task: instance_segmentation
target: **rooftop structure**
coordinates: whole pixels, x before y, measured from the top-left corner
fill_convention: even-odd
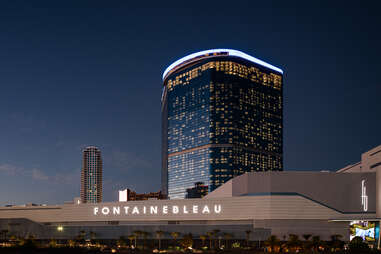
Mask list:
[[[162,75],[163,80],[172,72],[184,66],[192,63],[199,60],[201,58],[215,57],[222,56],[233,56],[245,59],[254,63],[273,70],[282,74],[283,74],[283,70],[268,63],[259,59],[237,50],[231,49],[212,49],[210,50],[206,50],[190,54],[177,60],[166,68]]]

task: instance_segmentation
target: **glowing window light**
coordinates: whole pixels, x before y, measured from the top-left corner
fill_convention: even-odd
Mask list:
[[[186,56],[180,59],[179,59],[167,67],[164,72],[162,77],[163,81],[167,75],[172,69],[181,64],[194,58],[202,56],[207,54],[220,53],[226,53],[230,56],[234,56],[245,59],[252,62],[263,66],[283,74],[283,70],[279,68],[265,62],[240,51],[231,49],[210,49],[212,50],[207,50],[194,53]]]

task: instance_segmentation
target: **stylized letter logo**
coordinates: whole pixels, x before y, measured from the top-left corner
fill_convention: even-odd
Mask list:
[[[361,195],[361,202],[363,207],[363,211],[367,211],[368,209],[368,196],[366,195],[366,191],[365,180],[362,180]]]

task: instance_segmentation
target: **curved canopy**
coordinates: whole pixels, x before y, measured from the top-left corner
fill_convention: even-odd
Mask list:
[[[186,62],[188,62],[195,58],[197,58],[201,57],[205,55],[216,53],[224,53],[229,56],[234,56],[242,58],[252,62],[263,66],[283,74],[283,71],[279,68],[272,65],[249,55],[240,51],[231,49],[213,49],[209,50],[206,50],[194,53],[181,58],[176,61],[167,67],[164,72],[162,77],[163,81],[167,75],[171,70],[180,65]]]

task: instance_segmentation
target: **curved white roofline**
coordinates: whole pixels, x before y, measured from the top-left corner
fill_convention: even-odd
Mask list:
[[[163,80],[170,71],[170,70],[186,61],[190,60],[197,57],[207,54],[222,52],[227,52],[229,56],[234,56],[242,58],[252,62],[263,66],[283,74],[283,70],[279,68],[265,62],[240,51],[231,49],[213,49],[209,50],[206,50],[194,53],[177,60],[166,68],[162,76]]]

